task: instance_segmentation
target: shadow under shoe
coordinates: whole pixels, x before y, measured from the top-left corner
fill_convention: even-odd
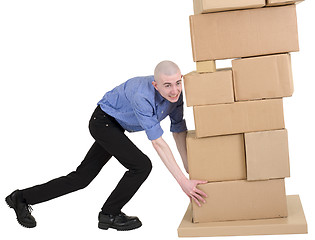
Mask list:
[[[29,228],[33,228],[36,226],[36,222],[35,218],[31,215],[32,208],[25,202],[22,196],[22,194],[19,190],[15,190],[15,191],[5,198],[5,200],[9,207],[14,209],[15,212],[17,217],[17,221],[24,227]]]
[[[100,212],[98,217],[99,221],[98,226],[100,229],[107,230],[108,228],[112,228],[117,230],[120,231],[126,231],[135,229],[141,227],[142,225],[141,221],[136,217],[132,216],[128,216],[123,213],[122,212],[116,215],[106,214]]]

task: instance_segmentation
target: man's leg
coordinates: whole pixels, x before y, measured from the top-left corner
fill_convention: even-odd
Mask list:
[[[106,220],[104,216],[107,215],[116,216],[121,213],[122,208],[133,196],[148,176],[152,168],[150,159],[135,146],[131,141],[124,133],[124,131],[114,118],[111,117],[104,113],[102,113],[91,119],[90,126],[90,131],[95,140],[110,154],[114,156],[120,163],[129,170],[124,174],[122,178],[103,206],[100,215],[106,223],[101,228],[106,229],[110,226],[119,230],[128,230],[136,228],[136,225],[130,226],[116,226],[111,225],[110,221],[114,221],[114,219]],[[123,218],[122,223],[124,221],[128,221],[125,216],[119,216],[119,218]],[[137,221],[141,223],[138,219],[134,221],[135,225]],[[138,227],[142,225],[137,225]]]
[[[95,142],[90,149],[83,161],[77,169],[66,176],[55,179],[43,184],[22,190],[17,190],[12,193],[5,199],[10,208],[13,208],[16,214],[18,222],[24,227],[31,228],[36,226],[36,220],[31,214],[29,204],[37,204],[66,194],[86,187],[95,177],[111,156],[99,144]]]
[[[148,176],[152,168],[151,162],[148,157],[144,154],[125,136],[120,140],[121,146],[121,150],[115,153],[115,158],[117,158],[120,163],[128,169],[123,176],[116,187],[106,201],[102,208],[102,212],[108,214],[115,214],[119,213],[123,207],[134,195]],[[105,142],[100,142],[100,145],[105,145]]]
[[[65,176],[60,177],[52,180],[46,183],[32,187],[22,190],[23,199],[24,198],[28,204],[32,205],[47,201],[69,193],[85,188],[94,179],[111,156],[108,152],[96,142],[95,142],[90,149],[82,162],[75,171],[72,172]]]
[[[152,168],[150,159],[136,147],[124,133],[124,131],[114,119],[106,114],[102,116],[96,116],[94,120],[91,120],[90,129],[92,135],[96,141],[100,145],[110,154],[114,156],[120,163],[128,169],[114,190],[111,194],[102,208],[102,212],[113,215],[118,214],[124,205],[129,201],[149,175]]]
[[[5,199],[9,207],[13,208],[17,216],[17,219],[20,224],[25,227],[36,227],[36,222],[34,218],[31,214],[29,204],[37,204],[66,194],[86,187],[96,176],[104,165],[110,158],[111,156],[105,149],[95,142],[90,149],[85,158],[76,170],[65,176],[52,180],[46,183],[22,190],[17,190],[8,195]],[[96,108],[92,116],[100,109]]]

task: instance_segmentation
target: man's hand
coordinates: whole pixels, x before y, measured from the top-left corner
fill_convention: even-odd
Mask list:
[[[180,186],[187,196],[194,200],[196,204],[200,207],[201,205],[200,201],[201,202],[205,203],[205,201],[203,197],[207,197],[207,195],[202,191],[196,188],[198,184],[204,184],[208,182],[206,181],[185,179],[184,181],[180,183]]]
[[[195,187],[199,184],[203,184],[208,182],[206,181],[194,180],[190,180],[183,174],[181,170],[177,164],[171,151],[168,145],[163,139],[161,136],[160,138],[153,140],[152,141],[153,146],[157,152],[163,162],[168,169],[175,178],[181,187],[188,197],[192,198],[197,204],[199,206],[201,206],[200,202],[204,202],[206,201],[202,198],[207,196],[205,193]]]

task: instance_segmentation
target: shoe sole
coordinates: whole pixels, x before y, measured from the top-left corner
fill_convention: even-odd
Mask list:
[[[17,217],[16,209],[15,211],[13,200],[12,202],[12,199],[10,197],[10,195],[6,197],[5,200],[8,206],[14,210],[16,214]],[[17,218],[16,218],[19,224],[24,227],[27,228],[34,228],[36,225],[37,224],[33,225],[29,225],[24,223]]]
[[[141,222],[137,222],[133,224],[128,226],[116,226],[103,223],[98,223],[98,228],[102,229],[103,230],[108,230],[110,228],[116,229],[118,231],[127,231],[136,229],[142,226],[142,223]]]

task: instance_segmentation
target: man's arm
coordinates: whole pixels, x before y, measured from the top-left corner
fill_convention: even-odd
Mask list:
[[[191,180],[187,179],[177,164],[171,151],[171,150],[168,145],[163,139],[161,136],[160,138],[153,140],[152,141],[153,146],[157,152],[163,162],[168,169],[177,181],[186,195],[194,200],[198,206],[201,206],[200,202],[204,202],[206,201],[202,198],[207,196],[205,193],[195,187],[199,184],[202,184],[207,182],[208,181]]]
[[[181,132],[178,133],[174,132],[173,133],[173,137],[176,143],[176,144],[178,151],[179,152],[182,159],[183,164],[185,169],[187,173],[189,173],[188,168],[187,154],[186,143],[186,138],[187,132],[185,131]]]

